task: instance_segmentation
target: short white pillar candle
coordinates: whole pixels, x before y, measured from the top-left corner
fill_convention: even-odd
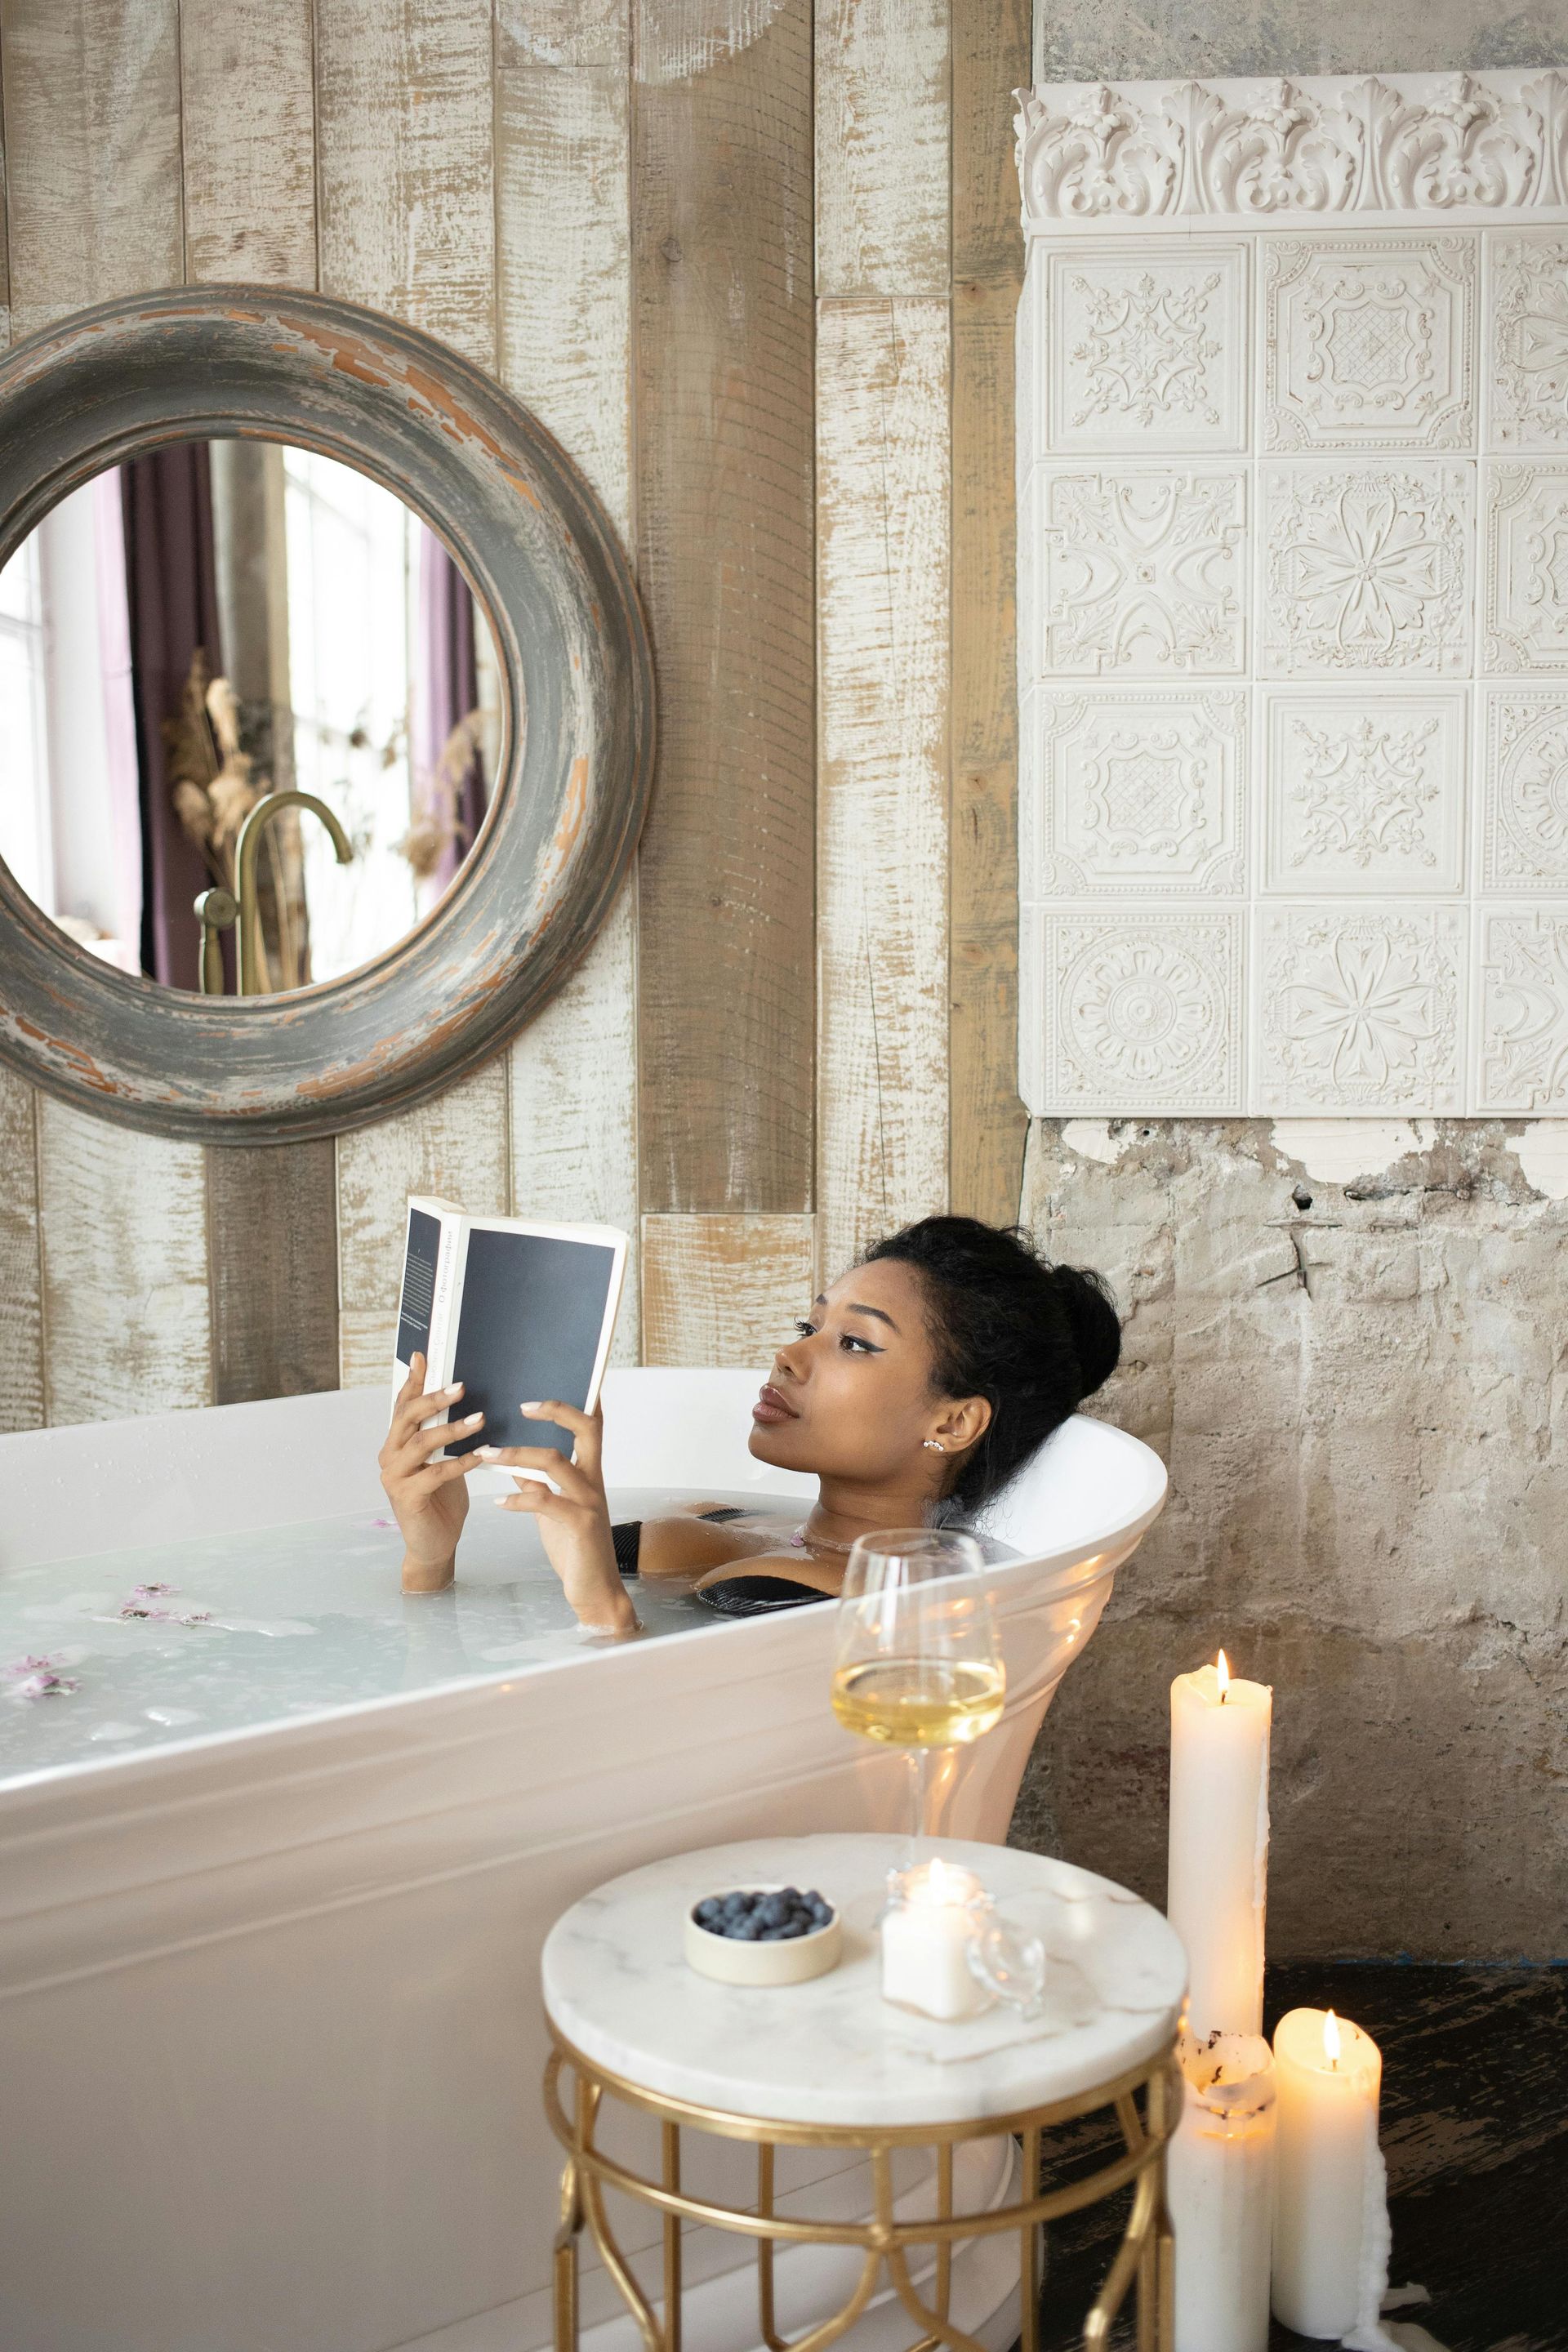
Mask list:
[[[1274,2038],[1279,2107],[1272,2290],[1273,2314],[1288,2326],[1309,2337],[1340,2339],[1358,2327],[1375,2327],[1389,2256],[1384,2172],[1377,2138],[1382,2053],[1362,2029],[1329,2011],[1298,2008],[1280,2019]]]
[[[1275,2065],[1268,2042],[1258,2035],[1213,2034],[1199,2040],[1184,2034],[1176,2053],[1184,2080],[1184,2111],[1167,2153],[1167,2199],[1174,2231],[1174,2352],[1267,2352],[1269,2326],[1270,2250],[1276,2127]]]
[[[969,1960],[969,1947],[978,1923],[974,1906],[984,1901],[984,1888],[973,1874],[936,1858],[900,1875],[880,1925],[882,1996],[887,2000],[939,2020],[950,2021],[976,2014],[991,2005],[991,1998],[975,1978]]]
[[[1272,1693],[1268,1685],[1229,1676],[1222,1649],[1218,1663],[1175,1677],[1171,1685],[1171,1759],[1167,1914],[1187,1951],[1189,1965],[1188,2028],[1196,2039],[1215,2032],[1256,2035],[1261,2032],[1268,1816],[1268,1780]]]

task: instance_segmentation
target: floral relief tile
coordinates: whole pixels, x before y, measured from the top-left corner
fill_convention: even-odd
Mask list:
[[[1485,890],[1514,893],[1525,888],[1554,893],[1568,892],[1568,709],[1557,690],[1491,689],[1487,698],[1482,812],[1481,885]]]
[[[1040,469],[1035,491],[1037,583],[1036,677],[1113,676],[1131,679],[1237,676],[1246,665],[1246,477],[1241,467]]]
[[[1521,451],[1568,448],[1568,236],[1538,235],[1493,236],[1489,238],[1489,442],[1498,448]]]
[[[1476,1110],[1480,1113],[1568,1112],[1568,910],[1519,907],[1482,909],[1479,992]]]
[[[1464,887],[1466,842],[1467,697],[1464,689],[1438,687],[1414,693],[1300,689],[1271,692],[1266,704],[1263,887],[1273,893],[1373,896],[1455,893]]]
[[[1568,466],[1524,465],[1497,465],[1489,468],[1486,492],[1486,553],[1483,656],[1487,668],[1493,673],[1558,674],[1568,672]]]
[[[1263,667],[1271,675],[1289,677],[1378,672],[1466,675],[1470,667],[1473,468],[1464,465],[1372,462],[1352,467],[1297,464],[1267,469],[1260,537],[1263,551]]]
[[[1020,808],[1028,850],[1024,868],[1040,895],[1216,897],[1241,894],[1246,887],[1245,840],[1247,702],[1244,690],[1186,688],[1139,692],[1099,687],[1037,695],[1028,707]]]
[[[1088,912],[1037,909],[1038,975],[1043,1019],[1040,1111],[1233,1113],[1242,1108],[1244,914],[1238,911],[1167,914],[1125,906]]]
[[[1464,1003],[1468,915],[1465,908],[1396,903],[1364,908],[1329,905],[1266,906],[1258,911],[1254,1109],[1263,1116],[1325,1111],[1458,1113],[1464,1108]]]
[[[1361,236],[1325,239],[1267,239],[1263,256],[1263,446],[1267,450],[1458,449],[1474,446],[1473,360],[1478,240],[1471,236]]]
[[[1121,244],[1058,250],[1049,256],[1047,298],[1037,315],[1039,381],[1048,388],[1044,446],[1060,453],[1238,452],[1247,447],[1247,247],[1240,240],[1158,255]]]

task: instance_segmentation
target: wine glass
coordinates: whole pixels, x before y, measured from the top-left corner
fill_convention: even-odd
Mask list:
[[[838,1606],[832,1689],[834,1713],[847,1728],[877,1742],[907,1750],[910,1768],[911,1848],[925,1832],[929,1759],[932,1751],[969,1744],[994,1727],[1003,1715],[1006,1675],[980,1545],[970,1536],[941,1529],[913,1528],[861,1537],[850,1549]]]

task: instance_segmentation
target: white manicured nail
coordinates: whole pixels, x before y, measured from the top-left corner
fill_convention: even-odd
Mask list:
[[[519,1407],[523,1414],[531,1416],[538,1415],[542,1412],[542,1404],[538,1401],[523,1401]]]
[[[500,1449],[492,1445],[485,1445],[475,1450],[479,1458],[491,1462],[499,1457]]]

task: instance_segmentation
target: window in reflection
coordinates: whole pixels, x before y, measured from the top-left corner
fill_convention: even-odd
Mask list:
[[[235,846],[247,814],[270,791],[311,793],[341,821],[353,855],[344,865],[311,812],[286,807],[266,827],[255,872],[263,990],[278,992],[339,977],[388,950],[442,898],[479,830],[501,743],[501,688],[489,630],[458,565],[403,501],[353,467],[296,446],[232,439],[176,444],[109,470],[58,503],[0,573],[0,856],[46,915],[104,960],[181,989],[199,986],[202,934],[193,904],[208,888],[236,889]],[[235,932],[221,934],[224,986],[236,986]]]

